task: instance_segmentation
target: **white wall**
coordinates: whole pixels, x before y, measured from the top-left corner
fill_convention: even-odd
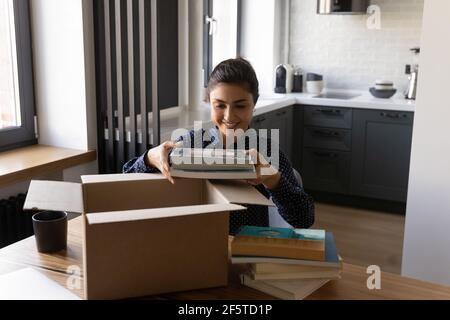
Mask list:
[[[95,75],[95,63],[94,34],[92,2],[88,0],[32,0],[31,5],[31,11],[34,63],[36,110],[38,115],[39,143],[52,146],[83,150],[95,150],[97,146]],[[95,162],[74,167],[64,170],[63,179],[67,181],[79,181],[79,176],[83,174],[96,173],[98,169],[97,160]]]
[[[95,107],[95,79],[91,79],[95,71],[93,59],[93,27],[91,22],[83,19],[83,14],[90,14],[87,1],[83,9],[83,0],[32,0],[31,5],[31,11],[34,63],[36,100],[36,105],[39,122],[39,143],[54,146],[85,150],[96,145],[95,140],[91,139],[96,136],[95,132],[92,128],[95,123],[95,111],[91,110]],[[88,132],[94,133],[89,138]]]
[[[327,87],[333,88],[368,89],[379,78],[393,80],[398,89],[402,91],[406,89],[408,81],[407,77],[404,73],[406,64],[412,63],[409,48],[420,45],[423,6],[423,0],[371,0],[372,4],[380,5],[381,11],[381,30],[371,30],[367,28],[367,15],[350,16],[346,15],[316,15],[317,0],[291,0],[290,57],[290,63],[302,67],[308,72],[316,72],[324,75]]]
[[[212,51],[212,67],[213,69],[221,62],[227,59],[234,58],[236,57],[237,47],[237,38],[236,40],[238,21],[237,16],[238,4],[237,0],[214,0],[213,5],[213,17],[218,21],[212,43],[213,44]]]
[[[274,87],[273,83],[274,63],[274,52],[273,52],[275,40],[274,30],[275,22],[275,0],[242,0],[241,42],[241,56],[249,60],[256,72],[260,85],[260,92],[272,92]]]
[[[421,279],[450,286],[450,141],[450,127],[449,123],[450,115],[450,104],[448,98],[450,66],[450,41],[447,33],[450,28],[450,0],[429,0],[425,1],[421,64],[419,79],[418,97],[415,117],[410,175],[403,254],[402,275]]]

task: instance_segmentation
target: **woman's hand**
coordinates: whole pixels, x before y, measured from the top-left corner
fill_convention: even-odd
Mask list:
[[[255,185],[263,184],[267,189],[272,190],[278,186],[281,176],[280,172],[275,168],[269,164],[263,156],[255,149],[251,149],[246,152],[251,156],[251,157],[255,166],[257,175],[256,179],[247,180],[248,183],[257,186]]]
[[[177,143],[173,141],[167,141],[156,147],[149,150],[146,157],[146,166],[157,168],[172,184],[175,184],[175,180],[171,177],[170,172],[169,158],[169,154],[172,149],[177,146]]]

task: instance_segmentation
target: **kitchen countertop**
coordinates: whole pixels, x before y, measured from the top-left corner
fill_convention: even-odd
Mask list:
[[[416,103],[413,101],[404,99],[401,94],[396,94],[392,99],[382,99],[374,98],[369,92],[352,90],[335,90],[325,89],[323,93],[351,94],[357,96],[353,98],[345,100],[341,99],[319,98],[315,98],[316,94],[304,93],[287,93],[289,94],[262,93],[255,108],[254,116],[256,116],[292,105],[300,108],[306,105],[312,105],[336,107],[346,108],[373,109],[403,112],[414,112]],[[203,128],[207,128],[212,125],[210,118],[210,104],[202,102],[196,108],[178,107],[162,110],[160,114],[161,141],[165,141],[170,140],[173,131],[180,128],[189,129],[194,128],[194,121],[201,121]],[[127,141],[130,141],[129,117],[125,118],[125,126],[127,133]],[[137,117],[137,135],[141,136],[140,123],[140,114]],[[152,114],[148,113],[148,121],[151,126],[152,120]],[[152,142],[151,135],[153,130],[149,127],[149,138]],[[119,135],[118,129],[116,129],[115,136],[116,141]]]
[[[338,107],[348,108],[369,109],[375,109],[392,111],[415,112],[415,101],[405,100],[401,94],[397,94],[390,99],[384,99],[374,98],[369,92],[353,90],[333,90],[327,89],[323,93],[351,94],[357,97],[348,100],[324,98],[314,98],[318,94],[302,93],[274,94],[275,93],[261,94],[256,107],[255,115],[272,111],[286,106],[295,104],[304,105],[314,105]]]
[[[272,93],[266,94],[262,93],[255,108],[254,116],[256,116],[292,105],[300,105],[297,107],[302,107],[302,105],[313,105],[339,107],[346,108],[373,109],[406,112],[415,112],[415,101],[405,100],[401,94],[397,94],[390,99],[382,99],[374,98],[369,92],[353,90],[333,90],[327,89],[322,93],[342,93],[356,95],[358,96],[349,100],[322,98],[314,98],[317,94],[303,93],[298,93],[278,94]],[[161,141],[169,140],[173,131],[178,128],[192,129],[194,125],[194,121],[202,121],[204,128],[211,125],[210,116],[210,107],[208,103],[203,103],[196,109],[191,110],[178,107],[171,110],[164,110],[161,114]]]

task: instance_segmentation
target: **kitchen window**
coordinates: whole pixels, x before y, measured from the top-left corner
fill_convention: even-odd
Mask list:
[[[34,99],[31,44],[29,9],[29,0],[0,0],[0,151],[6,150],[37,143],[34,127]]]
[[[204,24],[203,33],[203,57],[204,85],[206,86],[209,80],[209,76],[214,68],[222,61],[227,59],[234,58],[240,54],[240,36],[241,8],[241,0],[204,0],[203,9]]]

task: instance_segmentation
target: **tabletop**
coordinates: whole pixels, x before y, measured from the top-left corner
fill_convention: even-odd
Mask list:
[[[389,273],[381,272],[381,288],[369,290],[367,286],[367,280],[370,275],[366,271],[366,267],[349,264],[344,262],[341,280],[332,280],[306,298],[316,300],[362,300],[385,299],[450,299],[450,287],[434,284]],[[68,240],[67,249],[58,253],[50,254],[38,253],[34,236],[25,239],[0,250],[0,274],[6,273],[28,267],[34,268],[65,287],[70,277],[70,281],[77,280],[82,284],[83,276],[82,237],[82,221],[80,217],[68,221]],[[255,300],[261,300],[276,299],[271,296],[240,284],[240,274],[245,271],[248,266],[244,265],[234,265],[230,263],[229,270],[229,284],[225,287],[214,288],[164,294],[148,297],[144,299],[177,299],[194,300],[223,299],[238,300],[242,299]],[[83,286],[77,288],[70,288],[70,290],[82,298],[84,298]]]

